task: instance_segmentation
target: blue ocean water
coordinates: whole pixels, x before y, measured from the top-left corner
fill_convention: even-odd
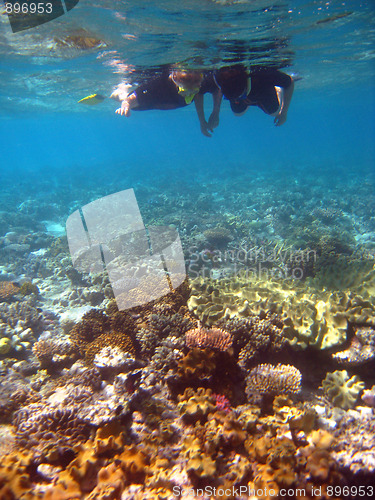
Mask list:
[[[0,13],[0,347],[0,493],[29,488],[30,498],[66,496],[67,480],[72,477],[72,498],[98,498],[107,494],[116,499],[172,498],[171,484],[186,490],[203,484],[307,487],[307,498],[333,495],[332,484],[341,490],[334,497],[355,500],[360,486],[371,498],[374,472],[373,425],[375,390],[375,11],[373,0],[192,0],[188,1],[162,0],[82,0],[68,13],[39,27],[13,33],[4,10]],[[168,65],[207,71],[231,65],[278,68],[294,77],[295,87],[286,123],[279,127],[259,107],[252,107],[242,116],[234,116],[226,99],[222,102],[219,125],[209,138],[201,133],[194,104],[172,111],[133,111],[128,118],[114,114],[119,104],[109,97],[121,83],[130,89]],[[138,204],[119,204],[132,210],[106,210],[96,201],[132,188]],[[203,415],[198,402],[195,416],[183,411],[192,393],[210,409]],[[271,378],[269,395],[250,387],[258,375]],[[105,97],[101,103],[89,107],[77,101],[95,92]],[[204,98],[207,117],[212,107],[210,94]],[[183,249],[173,253],[172,236]],[[273,406],[274,391],[280,393],[289,388]],[[120,307],[121,294],[131,305]],[[356,488],[341,494],[343,484]],[[226,494],[226,498],[256,498]]]

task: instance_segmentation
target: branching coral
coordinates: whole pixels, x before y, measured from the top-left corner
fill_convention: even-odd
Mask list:
[[[233,339],[233,350],[238,355],[239,365],[245,369],[249,368],[254,362],[260,358],[272,357],[277,353],[284,349],[288,343],[282,335],[282,329],[283,325],[278,316],[274,314],[268,314],[264,317],[252,316],[248,318],[235,318],[227,320],[220,320],[217,325],[230,333]]]
[[[104,312],[93,309],[84,315],[81,321],[74,326],[70,334],[73,343],[77,348],[81,356],[84,356],[88,364],[92,364],[95,357],[104,347],[115,347],[134,355],[135,351],[135,347],[131,337],[134,336],[135,324],[128,314],[123,314],[118,312],[109,317]]]
[[[337,370],[336,372],[328,373],[322,383],[323,389],[325,393],[332,401],[334,405],[345,409],[354,408],[361,392],[362,392],[365,386],[364,382],[360,381],[359,377],[355,375],[350,378],[348,373],[345,369],[341,371]]]
[[[273,396],[280,394],[297,394],[301,389],[301,380],[302,376],[298,369],[293,366],[279,364],[275,366],[268,364],[259,365],[251,371],[246,380],[247,384],[246,389],[247,394],[250,396],[254,394]]]
[[[230,334],[224,330],[217,328],[208,329],[200,327],[195,329],[189,330],[185,333],[186,344],[188,348],[216,349],[222,351],[227,351],[232,345],[232,338]]]
[[[42,368],[51,369],[57,369],[55,367],[71,365],[76,358],[76,354],[72,343],[65,341],[60,341],[49,339],[41,339],[34,343],[32,350],[39,361]]]

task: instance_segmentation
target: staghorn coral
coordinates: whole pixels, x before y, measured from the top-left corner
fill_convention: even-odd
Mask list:
[[[274,366],[270,364],[260,364],[250,372],[246,380],[246,392],[250,398],[254,394],[273,396],[280,394],[290,395],[294,395],[300,392],[301,388],[301,380],[302,376],[298,369],[293,366],[280,364]]]
[[[340,371],[339,370],[327,374],[325,378],[322,382],[324,393],[327,395],[334,405],[342,408],[346,410],[350,408],[354,408],[361,393],[365,386],[364,382],[360,381],[359,377],[355,375],[350,378],[348,372],[345,370]]]
[[[188,348],[216,349],[220,351],[226,351],[231,348],[233,342],[230,334],[226,331],[219,328],[212,328],[208,329],[200,327],[194,329],[188,330],[185,335],[186,344]]]

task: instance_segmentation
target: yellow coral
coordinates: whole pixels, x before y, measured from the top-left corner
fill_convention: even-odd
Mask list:
[[[319,349],[324,349],[344,343],[346,339],[348,321],[372,324],[375,320],[375,296],[362,290],[354,292],[332,292],[315,288],[306,283],[294,281],[278,280],[255,280],[245,275],[216,280],[200,278],[191,282],[192,290],[188,305],[189,309],[206,324],[210,326],[222,318],[247,317],[253,314],[264,314],[269,311],[279,313],[284,323],[283,334],[295,348],[305,348],[310,345]]]
[[[205,420],[208,414],[216,410],[215,400],[210,389],[198,388],[196,393],[189,388],[187,388],[182,396],[179,397],[178,408],[182,416],[186,419],[195,420]]]

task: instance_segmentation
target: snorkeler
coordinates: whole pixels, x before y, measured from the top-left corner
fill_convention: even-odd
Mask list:
[[[196,71],[189,71],[178,69],[174,69],[161,75],[153,78],[139,85],[134,91],[129,94],[125,93],[121,85],[111,94],[111,98],[113,98],[121,101],[121,107],[116,110],[116,113],[121,115],[130,116],[130,110],[139,111],[155,109],[164,110],[170,110],[184,107],[191,103],[198,92],[203,79],[203,74]]]
[[[243,65],[236,65],[228,67],[224,67],[206,74],[201,85],[199,93],[195,96],[194,101],[202,133],[207,137],[211,137],[211,133],[219,124],[219,116],[222,99],[222,97],[231,100],[247,95],[248,85],[248,74]],[[210,92],[213,97],[213,110],[207,122],[204,111],[204,94]]]
[[[233,112],[239,116],[245,113],[249,106],[256,106],[263,110],[266,114],[273,116],[275,125],[279,126],[285,123],[294,88],[294,82],[292,77],[278,70],[270,69],[259,69],[251,73],[249,81],[249,91],[246,96],[238,97],[240,98],[230,100],[230,105]]]
[[[203,87],[195,98],[195,102],[199,120],[201,124],[201,129],[203,134],[210,137],[209,132],[213,132],[213,128],[217,127],[219,123],[219,115],[222,97],[229,100],[232,111],[237,115],[243,115],[249,106],[257,106],[267,114],[275,117],[274,122],[276,126],[282,125],[287,120],[287,114],[292,97],[294,88],[294,83],[292,77],[278,70],[263,68],[252,71],[249,75],[246,69],[241,65],[221,68],[212,74],[212,78],[219,92],[214,92],[212,88],[210,90],[214,97],[214,109],[207,123],[204,114]]]

